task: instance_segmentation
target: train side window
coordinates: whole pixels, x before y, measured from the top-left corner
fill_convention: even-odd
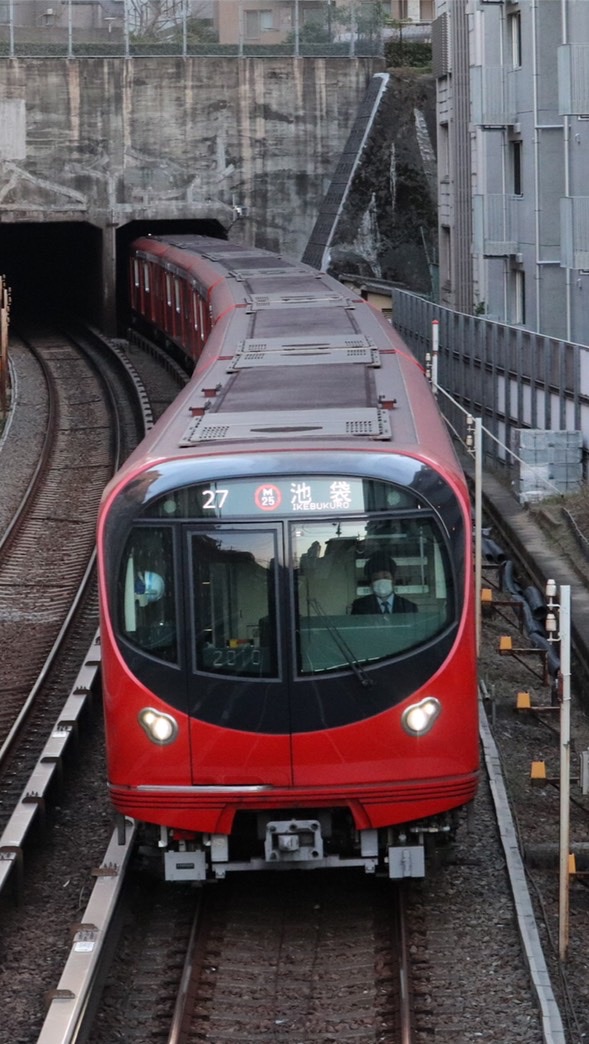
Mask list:
[[[179,279],[175,278],[174,283],[175,309],[177,313],[181,313],[181,284]]]
[[[139,263],[137,258],[133,258],[133,282],[135,287],[139,288],[140,284],[140,280]]]
[[[118,615],[120,631],[129,642],[151,655],[170,662],[177,662],[178,656],[174,574],[173,533],[169,527],[150,527],[135,527],[129,537],[122,560],[119,575],[119,598]]]
[[[144,261],[143,264],[143,287],[145,292],[148,293],[150,292],[150,275],[148,263]]]
[[[166,273],[165,279],[166,293],[166,303],[169,308],[172,304],[172,280],[170,274]]]

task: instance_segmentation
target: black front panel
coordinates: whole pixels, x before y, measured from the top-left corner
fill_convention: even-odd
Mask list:
[[[372,716],[404,700],[439,669],[452,647],[458,629],[464,581],[464,529],[460,507],[449,486],[429,469],[411,460],[412,483],[406,484],[340,475],[279,475],[273,479],[234,477],[180,486],[163,482],[161,472],[153,473],[153,496],[145,496],[149,483],[136,484],[141,502],[131,511],[130,486],[111,516],[110,531],[125,533],[122,554],[109,562],[116,597],[112,606],[122,654],[132,672],[164,701],[204,721],[227,728],[266,733],[304,732],[337,727]]]

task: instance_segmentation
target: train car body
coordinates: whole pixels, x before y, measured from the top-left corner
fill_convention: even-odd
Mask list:
[[[325,274],[267,252],[195,236],[136,240],[130,258],[132,306],[138,323],[151,325],[197,362],[190,382],[105,490],[98,525],[102,660],[109,789],[117,812],[154,826],[169,880],[202,880],[244,868],[359,866],[396,877],[424,875],[426,843],[451,835],[457,810],[473,799],[478,781],[478,733],[470,507],[464,478],[425,375],[390,324],[369,305]],[[395,593],[390,614],[372,611],[369,563],[393,559]]]

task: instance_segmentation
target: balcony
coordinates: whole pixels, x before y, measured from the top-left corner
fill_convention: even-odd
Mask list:
[[[561,266],[567,268],[578,270],[589,270],[589,197],[564,197],[560,202],[561,234]]]
[[[515,92],[515,79],[512,70],[507,71],[501,66],[475,66],[471,71],[472,106],[473,120],[476,125],[489,128],[503,127],[515,124],[517,120]]]
[[[571,44],[558,47],[558,79],[559,115],[584,115],[589,114],[589,44]]]
[[[508,257],[518,254],[519,236],[519,197],[502,194],[490,194],[473,196],[474,220],[474,244],[475,252],[486,257]]]

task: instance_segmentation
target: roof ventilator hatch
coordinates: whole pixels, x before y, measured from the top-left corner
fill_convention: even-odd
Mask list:
[[[233,268],[229,270],[228,274],[240,282],[250,280],[255,277],[268,277],[283,276],[289,278],[293,278],[298,276],[313,277],[315,273],[310,271],[305,267],[297,267],[293,266],[287,267],[278,264],[273,267],[269,266],[265,268],[256,267],[239,269],[240,268]]]
[[[237,347],[237,351],[227,371],[234,372],[241,369],[281,365],[298,365],[357,363],[364,364],[374,368],[380,367],[380,355],[372,340],[364,335],[345,337],[339,336],[329,336],[313,341],[303,337],[294,337],[286,341],[282,338],[250,339],[242,341]]]
[[[333,304],[351,309],[355,306],[350,300],[337,293],[325,290],[317,292],[300,293],[292,292],[257,294],[246,295],[248,311],[255,311],[270,307],[278,309],[308,303],[315,305]]]
[[[262,417],[254,412],[206,412],[192,420],[179,443],[180,447],[188,447],[201,442],[229,440],[262,440],[285,436],[290,438],[314,436],[318,438],[335,437],[362,437],[378,440],[390,440],[392,436],[387,410],[378,408],[360,408],[349,410],[340,409],[312,410],[300,410],[295,412],[273,411],[265,412]]]

